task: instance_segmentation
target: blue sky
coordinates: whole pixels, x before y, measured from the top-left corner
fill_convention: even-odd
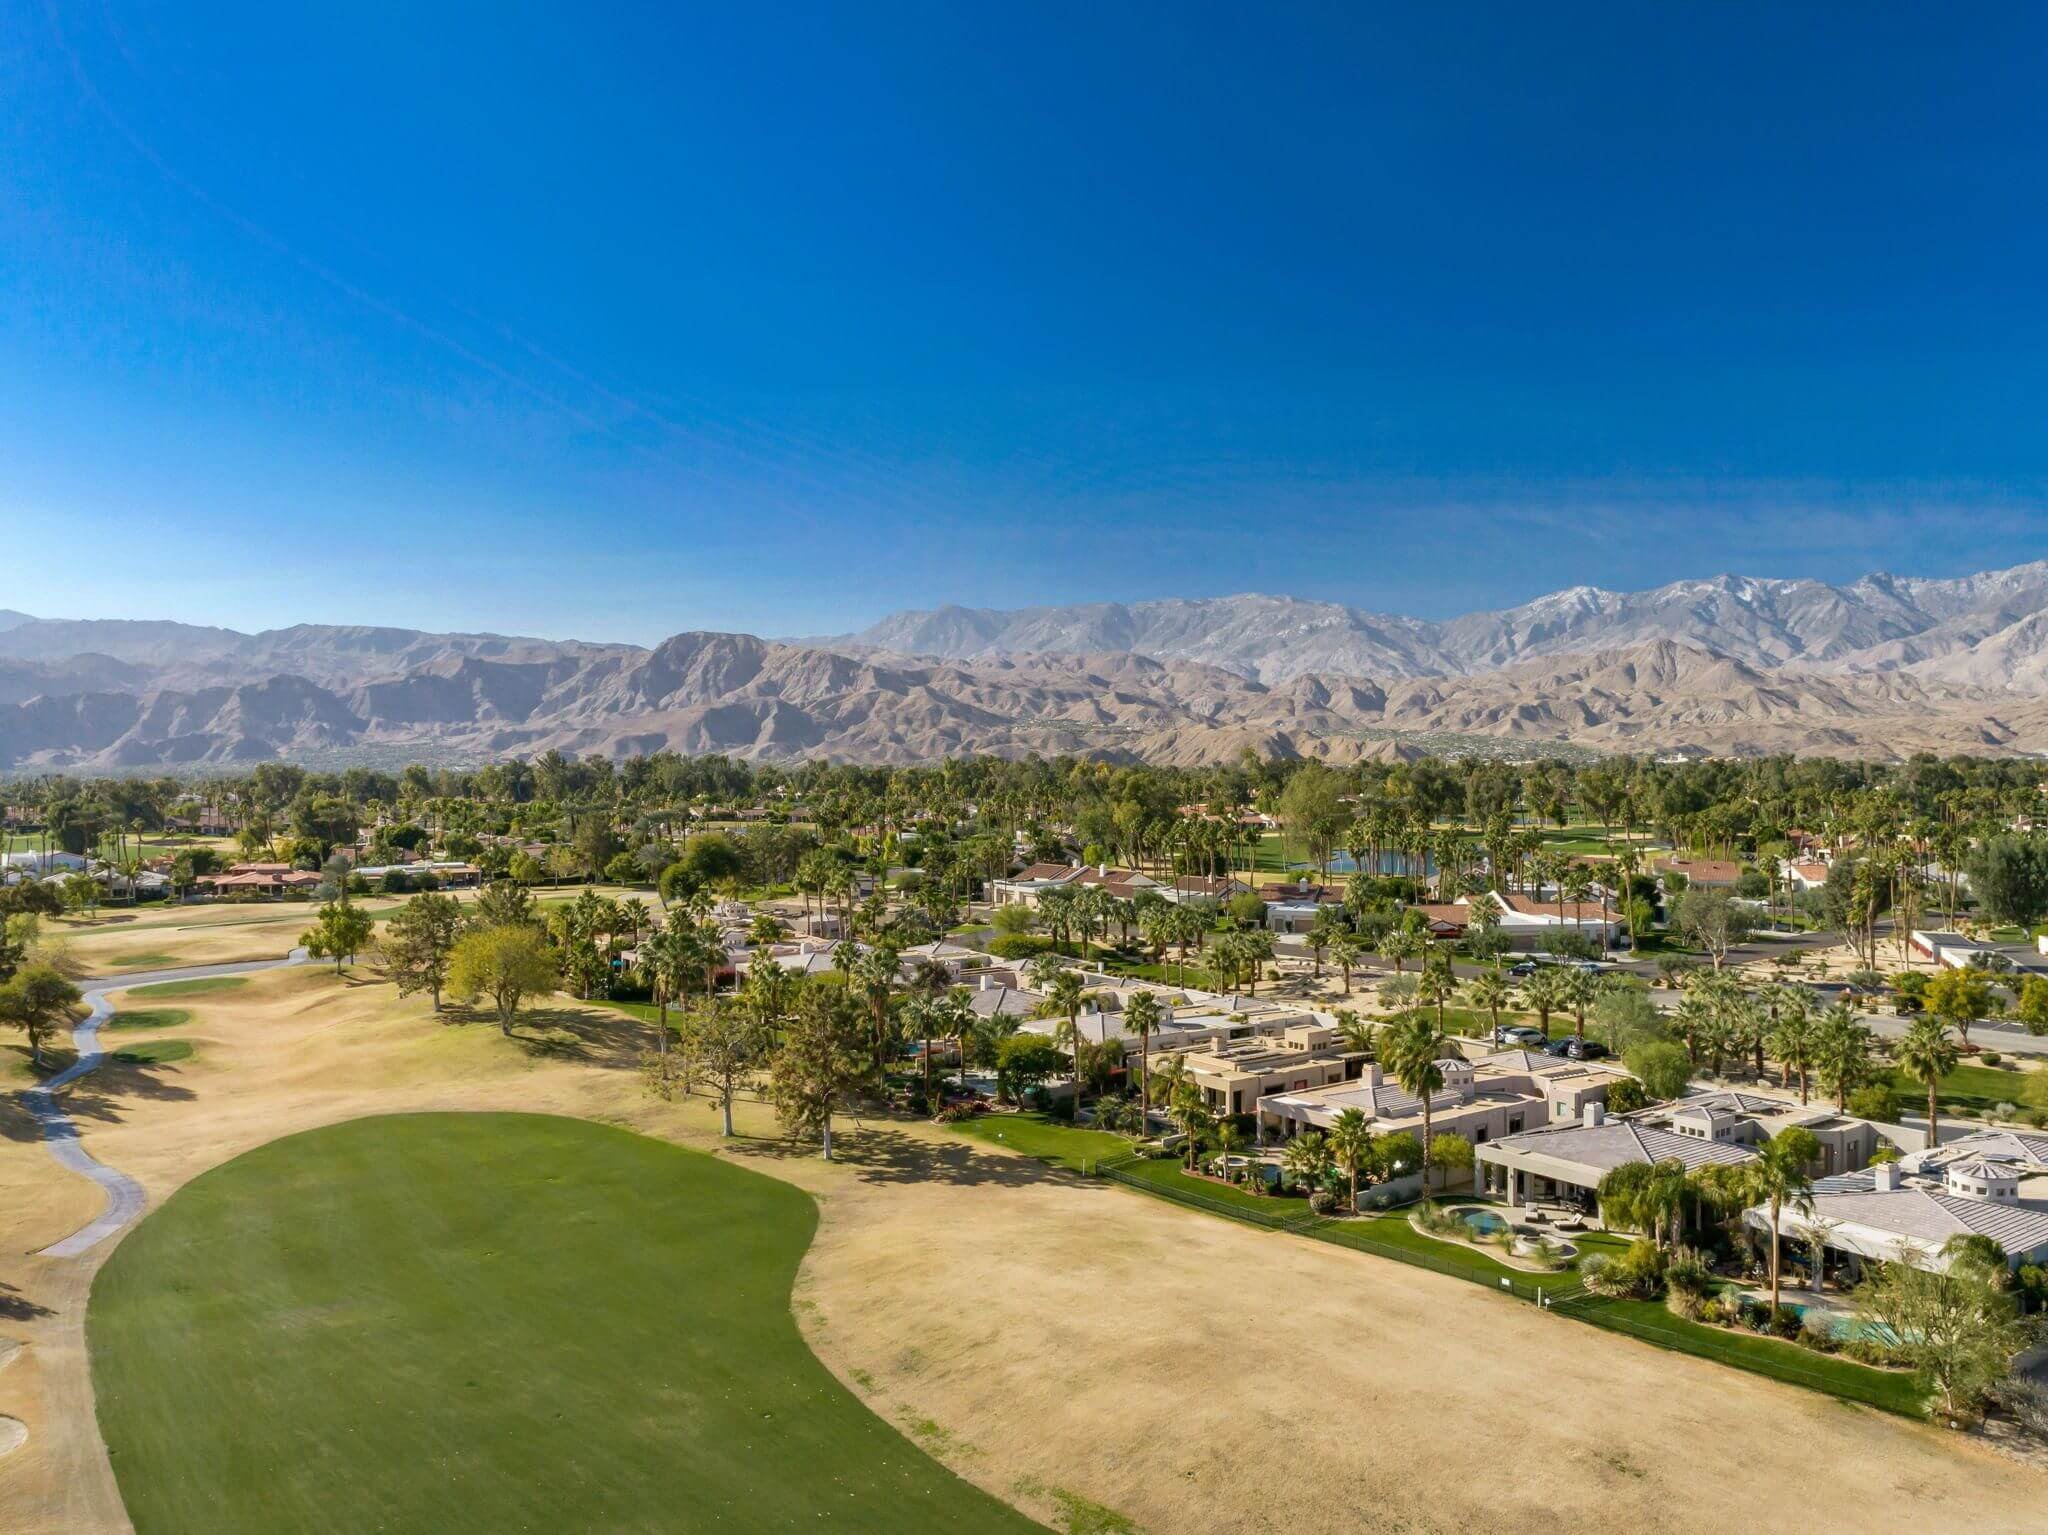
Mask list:
[[[1704,574],[1947,574],[2048,556],[2048,97],[2038,89],[2048,12],[1867,8],[1835,22],[1799,8],[1312,6],[268,6],[0,1],[0,605],[60,616],[160,616],[255,627],[315,619],[646,640],[689,627],[832,633],[901,607],[1280,591],[1432,616],[1509,603],[1579,581],[1626,588]]]

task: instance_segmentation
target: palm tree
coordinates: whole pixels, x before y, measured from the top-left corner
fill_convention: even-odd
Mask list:
[[[1363,956],[1364,948],[1356,936],[1347,931],[1336,936],[1329,942],[1330,961],[1339,968],[1342,978],[1343,994],[1348,997],[1351,993],[1352,973]]]
[[[1444,1085],[1438,1062],[1449,1044],[1440,1027],[1428,1014],[1417,1011],[1381,1029],[1377,1043],[1378,1058],[1404,1090],[1419,1099],[1422,1118],[1422,1152],[1425,1192],[1430,1158],[1432,1095]]]
[[[1906,1075],[1924,1084],[1927,1090],[1928,1147],[1938,1145],[1938,1083],[1958,1065],[1960,1053],[1945,1021],[1932,1015],[1923,1014],[1915,1019],[1893,1049],[1899,1066]]]
[[[1422,952],[1424,943],[1421,935],[1404,926],[1397,926],[1388,931],[1379,941],[1379,951],[1382,957],[1393,962],[1397,976],[1402,973],[1405,960],[1416,957]]]
[[[1817,1074],[1824,1088],[1836,1097],[1838,1111],[1846,1112],[1848,1095],[1868,1081],[1872,1073],[1872,1034],[1846,1002],[1837,1002],[1826,1011],[1817,1029],[1815,1050]]]
[[[1201,1089],[1194,1081],[1183,1078],[1172,1087],[1168,1108],[1169,1115],[1186,1137],[1186,1165],[1191,1172],[1194,1168],[1201,1134],[1214,1122]]]
[[[1771,1234],[1769,1261],[1772,1315],[1777,1313],[1780,1294],[1780,1231],[1782,1210],[1788,1205],[1805,1213],[1813,1210],[1810,1167],[1820,1156],[1819,1140],[1811,1131],[1795,1126],[1786,1128],[1759,1147],[1757,1157],[1747,1166],[1752,1202],[1767,1205]]]
[[[1501,1009],[1512,1005],[1513,991],[1508,981],[1497,972],[1486,972],[1469,984],[1468,998],[1474,1006],[1486,1010],[1490,1017],[1493,1032],[1491,1037],[1497,1041],[1499,1035]]]
[[[1318,908],[1304,938],[1314,957],[1314,979],[1320,979],[1325,951],[1342,935],[1349,934],[1349,924],[1340,906],[1324,905]]]
[[[1360,1170],[1370,1165],[1374,1138],[1370,1122],[1359,1108],[1351,1107],[1341,1110],[1332,1123],[1328,1136],[1329,1148],[1337,1166],[1348,1174],[1350,1189],[1349,1213],[1355,1213]]]
[[[1295,1181],[1311,1190],[1319,1186],[1333,1165],[1332,1150],[1324,1133],[1320,1131],[1306,1131],[1287,1142],[1283,1152],[1283,1167]]]
[[[1124,1003],[1123,1022],[1126,1030],[1138,1032],[1141,1042],[1141,1057],[1139,1083],[1139,1101],[1141,1105],[1148,1103],[1149,1077],[1149,1047],[1150,1033],[1161,1023],[1163,1012],[1156,993],[1139,989]]]
[[[1573,1009],[1575,1017],[1575,1039],[1584,1043],[1586,1007],[1598,997],[1600,990],[1599,978],[1590,971],[1574,968],[1561,971],[1560,999]]]
[[[1080,1109],[1083,1093],[1083,1039],[1078,1028],[1079,1011],[1088,994],[1081,974],[1072,968],[1061,968],[1054,974],[1044,989],[1043,1010],[1062,1019],[1055,1032],[1054,1043],[1070,1049],[1073,1060],[1076,1110]]]
[[[1363,1020],[1354,1009],[1338,1008],[1334,1013],[1339,1038],[1346,1050],[1367,1054],[1374,1053],[1376,1030],[1372,1024]]]
[[[1774,988],[1771,1004],[1774,1014],[1767,1042],[1768,1050],[1781,1064],[1781,1087],[1788,1085],[1792,1074],[1797,1075],[1801,1105],[1807,1104],[1809,1096],[1809,1075],[1814,1061],[1816,1033],[1809,993],[1798,987]]]
[[[1222,1174],[1227,1181],[1235,1181],[1232,1175],[1229,1158],[1242,1152],[1247,1144],[1247,1136],[1240,1126],[1233,1120],[1226,1118],[1218,1123],[1215,1130],[1215,1143],[1220,1155],[1222,1164]]]
[[[1447,955],[1440,963],[1426,961],[1417,982],[1416,999],[1426,1005],[1434,1005],[1436,1012],[1436,1022],[1439,1033],[1444,1031],[1445,1005],[1456,992],[1456,983]]]
[[[1524,997],[1527,1004],[1537,1015],[1542,1038],[1546,1043],[1550,1037],[1550,1019],[1553,1012],[1568,1005],[1563,992],[1563,971],[1553,966],[1539,969],[1525,984]]]

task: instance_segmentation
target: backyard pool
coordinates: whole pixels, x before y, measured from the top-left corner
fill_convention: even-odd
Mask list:
[[[1508,1222],[1500,1215],[1487,1209],[1468,1208],[1456,1212],[1456,1218],[1467,1227],[1473,1236],[1482,1238],[1495,1236],[1506,1229]]]

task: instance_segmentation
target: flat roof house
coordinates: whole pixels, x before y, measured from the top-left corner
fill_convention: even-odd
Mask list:
[[[1439,1062],[1444,1085],[1430,1096],[1430,1135],[1457,1134],[1477,1147],[1561,1120],[1575,1120],[1591,1106],[1603,1106],[1609,1085],[1625,1074],[1615,1069],[1506,1050],[1473,1061],[1449,1056]],[[1288,1140],[1309,1130],[1327,1130],[1345,1110],[1355,1108],[1366,1116],[1376,1134],[1422,1131],[1421,1098],[1386,1078],[1377,1062],[1369,1062],[1356,1081],[1318,1089],[1283,1092],[1261,1099],[1258,1106],[1260,1140]]]
[[[1358,1078],[1367,1065],[1364,1054],[1342,1048],[1335,1027],[1307,1019],[1284,1027],[1278,1035],[1260,1034],[1181,1052],[1189,1080],[1201,1088],[1210,1111],[1220,1115],[1252,1115],[1265,1095],[1284,1091],[1304,1091]]]

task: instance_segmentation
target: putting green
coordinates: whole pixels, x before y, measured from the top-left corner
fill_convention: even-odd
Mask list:
[[[99,1416],[123,1496],[139,1533],[813,1530],[1022,1532],[1042,1528],[943,1468],[847,1392],[808,1351],[789,1308],[793,1277],[815,1229],[815,1206],[801,1190],[700,1153],[590,1122],[535,1115],[429,1114],[370,1118],[282,1139],[211,1170],[175,1194],[122,1242],[95,1282],[87,1326]]]

